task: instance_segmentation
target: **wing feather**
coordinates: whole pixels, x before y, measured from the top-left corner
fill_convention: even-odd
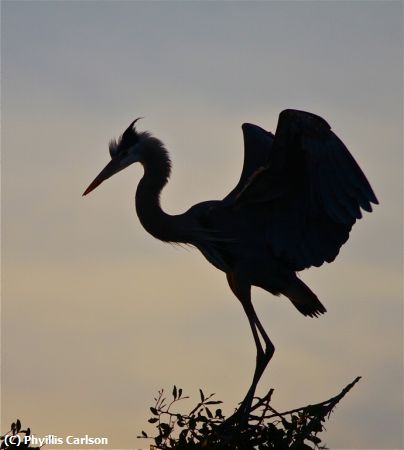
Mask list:
[[[251,139],[251,134],[258,130],[250,125],[243,128],[245,140],[247,138],[245,161],[242,175],[236,188],[226,197],[236,209],[244,209],[248,215],[248,205],[254,204],[261,209],[263,220],[267,222],[266,244],[275,256],[284,259],[295,271],[333,261],[338,254],[341,246],[346,242],[353,224],[362,217],[361,209],[372,212],[371,203],[378,204],[377,199],[368,181],[357,163],[340,139],[334,134],[326,121],[320,117],[313,114],[294,110],[285,110],[280,115],[275,137],[271,143],[260,127],[257,139]],[[251,160],[255,154],[251,146],[258,142],[259,149],[256,164]],[[262,151],[265,146],[267,161]]]
[[[274,135],[258,126],[248,123],[244,123],[242,127],[244,139],[244,160],[243,167],[239,182],[233,190],[224,198],[223,202],[228,202],[233,201],[251,177],[259,170],[267,165],[268,163],[274,138]]]

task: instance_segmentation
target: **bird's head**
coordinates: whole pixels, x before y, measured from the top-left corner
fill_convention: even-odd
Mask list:
[[[136,132],[135,125],[140,118],[136,118],[123,133],[119,139],[110,141],[109,149],[111,160],[97,176],[88,187],[82,195],[86,195],[100,185],[105,180],[134,163],[142,161],[142,151],[144,147],[142,144],[151,136],[146,132]]]

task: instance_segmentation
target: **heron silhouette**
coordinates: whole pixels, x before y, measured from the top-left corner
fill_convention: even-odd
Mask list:
[[[289,109],[280,113],[275,135],[255,125],[247,123],[242,125],[244,137],[244,164],[238,185],[222,200],[204,201],[193,206],[183,214],[169,215],[160,207],[160,194],[170,175],[171,161],[163,143],[148,132],[138,132],[135,128],[136,118],[117,141],[111,141],[109,147],[111,160],[89,186],[83,195],[87,194],[108,178],[136,162],[143,164],[144,172],[136,190],[136,211],[142,225],[151,235],[163,241],[189,244],[198,248],[209,262],[225,273],[231,290],[240,302],[247,316],[256,347],[256,365],[251,385],[236,414],[240,422],[248,420],[256,387],[272,356],[275,349],[256,313],[251,300],[251,286],[257,286],[275,295],[285,295],[304,316],[316,317],[326,312],[325,307],[296,273],[310,267],[332,262],[338,254],[341,246],[346,242],[353,224],[362,217],[361,210],[372,212],[371,202],[377,205],[378,201],[364,174],[341,140],[335,135],[325,120],[311,113]]]

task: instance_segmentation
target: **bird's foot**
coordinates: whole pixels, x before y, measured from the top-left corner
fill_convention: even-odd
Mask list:
[[[229,417],[222,422],[219,426],[219,430],[225,434],[229,433],[238,432],[244,430],[248,427],[249,416],[250,416],[251,405],[247,404],[247,402],[242,402],[239,408]]]

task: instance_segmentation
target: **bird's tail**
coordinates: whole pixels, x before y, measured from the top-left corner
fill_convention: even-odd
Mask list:
[[[303,315],[312,317],[316,317],[326,312],[326,309],[313,292],[309,289],[310,288],[297,277],[294,280],[283,293],[287,297],[290,299],[293,304]]]

